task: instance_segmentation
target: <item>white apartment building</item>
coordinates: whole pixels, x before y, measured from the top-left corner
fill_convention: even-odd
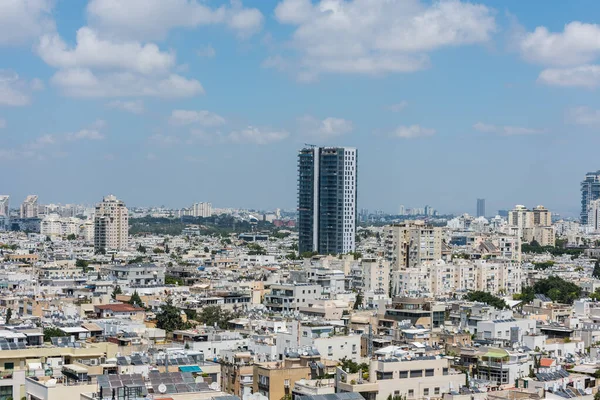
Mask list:
[[[392,358],[382,359],[371,361],[368,381],[355,374],[348,374],[338,368],[338,392],[358,392],[368,400],[385,400],[389,397],[400,396],[409,399],[441,399],[444,393],[459,389],[465,382],[465,374],[451,370],[449,360],[445,358],[432,357]]]
[[[385,247],[385,253],[386,259],[390,262],[392,270],[397,270],[408,269],[426,261],[436,261],[442,259],[442,228],[427,225],[422,221],[408,221],[402,224],[384,227]]]
[[[77,218],[71,217],[64,218],[59,216],[58,214],[49,214],[43,218],[40,224],[40,233],[51,238],[64,237],[72,234],[78,236],[80,235],[80,228],[83,223],[83,221]]]
[[[363,258],[360,263],[360,266],[362,270],[362,280],[363,278],[362,287],[364,292],[372,292],[375,294],[388,294],[390,281],[389,282],[390,272],[390,262],[382,258],[372,259]]]
[[[0,195],[0,217],[8,217],[9,215],[9,203],[10,197],[7,195]]]
[[[321,297],[322,289],[320,285],[304,283],[298,284],[279,284],[271,285],[271,292],[265,296],[264,303],[268,310],[274,312],[293,312],[298,311],[300,307],[309,307],[314,303],[317,298]]]
[[[590,201],[588,208],[588,227],[594,232],[600,231],[600,199]]]
[[[457,293],[465,293],[471,291],[483,291],[498,295],[510,295],[520,293],[523,279],[523,271],[520,263],[507,260],[472,260],[456,259],[451,263],[447,263],[442,260],[420,264],[410,269],[392,272],[392,293],[401,296],[425,297],[429,296],[440,297],[451,297]]]
[[[28,195],[22,204],[21,203],[20,216],[22,218],[38,218],[38,195]]]
[[[207,218],[214,214],[212,204],[207,202],[200,202],[198,203],[194,203],[191,207],[181,210],[181,215],[187,216],[200,217]]]
[[[96,251],[117,251],[126,249],[128,244],[128,211],[124,203],[112,195],[104,197],[103,201],[96,206],[94,225],[94,247]]]
[[[162,286],[164,285],[165,273],[165,267],[161,267],[150,263],[144,263],[140,264],[116,265],[110,265],[107,270],[118,282],[118,283],[123,289],[128,288],[134,289],[139,288]]]

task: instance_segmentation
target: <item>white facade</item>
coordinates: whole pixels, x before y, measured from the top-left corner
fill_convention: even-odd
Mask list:
[[[590,201],[588,208],[588,225],[592,231],[596,231],[600,230],[600,199]]]
[[[7,195],[0,195],[0,217],[8,217],[9,215],[9,201],[10,197]]]
[[[344,167],[343,171],[344,177],[344,188],[343,205],[344,209],[343,216],[343,224],[344,228],[343,241],[343,253],[353,252],[355,248],[356,226],[356,206],[357,190],[356,186],[357,178],[357,153],[356,149],[350,148],[344,148]]]
[[[123,202],[112,195],[104,197],[103,201],[96,206],[96,210],[94,224],[94,246],[96,251],[104,250],[105,251],[117,251],[126,249],[128,244],[128,211]]]
[[[40,234],[51,237],[51,238],[67,236],[72,234],[78,236],[80,233],[80,227],[83,223],[83,221],[77,218],[72,217],[68,218],[62,218],[57,214],[49,214],[43,218],[40,224]]]
[[[22,203],[20,211],[20,218],[38,218],[38,195],[28,195],[24,202]]]

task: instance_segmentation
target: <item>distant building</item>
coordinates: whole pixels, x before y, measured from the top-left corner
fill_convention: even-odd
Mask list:
[[[594,232],[600,230],[600,199],[595,200],[591,201],[588,207],[588,211],[587,224]]]
[[[9,215],[9,201],[10,197],[7,195],[0,195],[0,217],[8,217]]]
[[[355,250],[357,187],[357,150],[353,148],[335,147],[308,147],[301,150],[298,157],[298,210],[299,252],[317,252],[323,254],[344,254]]]
[[[127,248],[128,242],[128,211],[124,203],[112,195],[104,197],[103,201],[96,206],[94,225],[94,243],[95,251],[118,251]]]
[[[28,195],[24,201],[21,206],[20,213],[21,218],[38,218],[38,195]]]
[[[498,210],[498,216],[505,218],[508,218],[509,211],[507,210]]]
[[[400,270],[407,269],[426,261],[436,261],[442,259],[442,228],[427,225],[422,221],[407,221],[402,224],[388,226],[384,228],[385,238],[385,251],[386,259],[390,262],[392,270]]]
[[[477,199],[477,206],[476,213],[476,217],[485,217],[485,199]]]
[[[183,216],[201,217],[205,218],[209,217],[213,215],[213,211],[212,204],[207,202],[202,202],[198,203],[194,203],[191,207],[180,210],[180,215]]]
[[[580,221],[582,225],[588,225],[588,210],[591,202],[600,198],[600,169],[599,171],[587,173],[584,180],[581,183],[581,208]]]
[[[519,236],[525,242],[529,243],[535,241],[542,246],[555,246],[555,234],[552,226],[551,215],[550,211],[543,206],[538,206],[531,210],[522,205],[517,205],[514,209],[509,212],[508,223],[509,234]]]

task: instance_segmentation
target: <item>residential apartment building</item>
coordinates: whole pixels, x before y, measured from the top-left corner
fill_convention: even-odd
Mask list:
[[[112,195],[104,197],[103,201],[96,206],[94,224],[94,245],[95,251],[118,251],[126,249],[128,244],[128,211],[124,203]]]
[[[163,286],[165,277],[165,267],[161,267],[150,263],[141,263],[137,264],[117,265],[109,265],[106,270],[110,275],[115,278],[120,286],[134,289],[137,288]]]
[[[350,374],[338,368],[337,390],[342,393],[359,393],[367,400],[384,400],[390,397],[400,396],[409,400],[424,399],[441,399],[443,394],[459,389],[465,382],[465,374],[451,370],[449,359],[431,356],[420,357],[390,358],[371,361],[368,380],[359,374]]]
[[[507,229],[510,234],[517,236],[527,243],[534,241],[538,242],[542,246],[554,246],[555,242],[555,233],[552,227],[551,214],[549,210],[540,205],[531,210],[522,205],[517,205],[513,210],[509,211],[508,224]]]
[[[186,216],[201,217],[205,218],[209,217],[213,215],[213,211],[212,204],[207,202],[200,202],[198,203],[194,203],[191,207],[181,210],[181,215]]]
[[[299,253],[316,252],[322,254],[344,254],[355,250],[357,191],[357,150],[353,148],[333,147],[307,147],[300,151],[298,157],[298,209]]]
[[[362,271],[362,292],[372,292],[375,294],[388,294],[390,283],[390,262],[382,258],[363,258],[360,263],[360,267]]]
[[[24,201],[21,205],[20,212],[20,218],[38,218],[38,195],[28,195]]]
[[[291,312],[298,311],[300,307],[310,307],[321,295],[322,289],[320,285],[311,284],[305,283],[307,284],[277,284],[271,285],[271,292],[265,296],[264,302],[268,310],[274,312]]]
[[[596,232],[600,230],[600,199],[590,201],[588,208],[587,219],[587,225],[592,231]]]
[[[385,253],[386,259],[390,262],[392,270],[402,270],[411,268],[421,263],[428,261],[434,261],[442,259],[442,228],[427,225],[422,221],[407,221],[402,224],[388,226],[384,228],[385,242]]]
[[[57,214],[48,214],[40,221],[40,233],[51,238],[64,237],[71,235],[80,236],[80,229],[83,223],[81,219],[73,217],[61,217]]]

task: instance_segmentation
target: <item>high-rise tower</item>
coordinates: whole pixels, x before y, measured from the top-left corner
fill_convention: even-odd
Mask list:
[[[103,201],[96,206],[94,222],[94,247],[96,252],[101,251],[117,251],[126,249],[128,242],[128,211],[123,201],[118,200],[114,195],[105,196]]]
[[[308,147],[300,150],[298,158],[298,209],[299,253],[310,252],[316,252],[322,254],[344,254],[355,250],[357,190],[357,150],[353,148],[339,147]]]
[[[580,221],[582,225],[588,225],[588,215],[589,207],[591,202],[600,198],[600,169],[599,171],[587,173],[584,180],[581,183],[581,206]]]
[[[485,199],[477,199],[477,203],[476,216],[479,217],[485,217]]]

